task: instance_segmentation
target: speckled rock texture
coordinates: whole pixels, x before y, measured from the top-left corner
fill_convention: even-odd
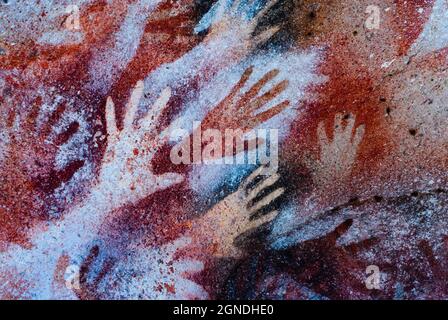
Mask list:
[[[5,0],[0,1],[0,298],[11,299],[448,299],[448,0],[48,0],[35,1]],[[229,131],[239,136],[227,140]]]

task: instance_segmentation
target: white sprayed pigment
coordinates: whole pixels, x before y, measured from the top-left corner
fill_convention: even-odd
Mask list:
[[[180,238],[159,248],[150,248],[134,245],[129,248],[131,253],[117,263],[108,275],[103,283],[100,287],[100,293],[109,299],[148,299],[152,300],[203,299],[207,299],[208,295],[203,287],[190,280],[186,279],[186,276],[195,274],[203,270],[204,266],[202,262],[195,260],[188,259],[184,260],[176,260],[174,257],[177,251],[183,248],[192,241],[188,238]],[[172,287],[173,290],[168,290],[166,286]]]
[[[0,271],[4,274],[11,271],[11,283],[16,277],[26,283],[27,291],[20,298],[37,299],[75,299],[76,297],[72,291],[64,286],[56,286],[54,278],[58,260],[65,254],[70,257],[70,264],[80,266],[88,254],[89,250],[99,237],[101,226],[110,210],[107,199],[101,194],[91,194],[88,201],[81,206],[75,208],[59,222],[50,222],[48,226],[43,225],[33,230],[32,249],[26,249],[17,245],[9,245],[8,250],[0,254]],[[176,251],[189,243],[189,239],[181,239],[171,244],[158,248],[130,247],[128,257],[118,262],[106,280],[124,280],[119,282],[119,291],[111,291],[111,288],[107,289],[107,296],[131,299],[135,299],[143,295],[143,298],[184,299],[193,296],[207,299],[207,294],[202,287],[184,278],[185,274],[191,274],[201,271],[203,267],[201,262],[194,260],[186,260],[174,261],[173,257]],[[175,294],[167,292],[159,292],[155,290],[155,284],[167,282],[175,284],[177,290]],[[8,293],[11,286],[7,284],[0,285],[0,293]],[[137,272],[137,280],[131,276]],[[111,284],[107,282],[103,284],[106,288]]]
[[[421,54],[422,55],[448,47],[448,2],[445,0],[436,0],[433,7],[431,15],[422,32],[410,49],[409,55]]]
[[[296,206],[295,204],[289,204],[288,206],[281,209],[278,215],[274,221],[269,238],[270,242],[273,243],[273,247],[279,249],[277,248],[282,248],[287,247],[290,241],[288,237],[283,238],[284,234],[291,230],[291,222],[297,219]]]
[[[62,134],[67,131],[70,125],[74,123],[78,123],[78,129],[65,143],[59,146],[55,158],[54,166],[56,170],[61,171],[65,169],[71,163],[78,160],[84,160],[84,165],[74,175],[70,180],[64,183],[56,190],[54,195],[59,202],[69,204],[74,200],[74,197],[79,196],[79,189],[83,186],[90,185],[94,172],[94,165],[89,160],[91,157],[91,151],[89,146],[89,142],[92,136],[91,128],[87,120],[87,115],[84,110],[88,110],[87,106],[80,106],[78,101],[73,98],[68,98],[58,94],[55,88],[40,87],[37,92],[43,99],[43,105],[41,106],[37,121],[38,128],[44,126],[59,104],[64,103],[65,107],[65,111],[60,121],[53,127],[51,132],[46,139],[46,143],[50,144],[54,144],[58,135]]]
[[[74,31],[68,30],[64,30],[62,31],[46,32],[37,40],[41,44],[55,45],[70,44],[77,44],[81,43],[84,39],[84,34],[81,32]]]
[[[22,41],[26,39],[31,39],[37,41],[40,39],[44,42],[49,41],[52,34],[57,37],[52,40],[54,44],[71,43],[74,41],[73,34],[64,32],[65,25],[60,24],[61,17],[65,16],[67,7],[74,4],[80,8],[83,6],[93,2],[93,0],[44,0],[31,3],[25,0],[10,0],[8,4],[0,3],[0,37],[6,41],[13,43]]]
[[[80,160],[86,160],[89,154],[88,140],[91,139],[91,135],[90,128],[86,120],[86,116],[81,112],[66,112],[60,123],[55,129],[52,137],[65,132],[74,121],[79,124],[77,132],[73,134],[67,142],[59,147],[58,153],[56,156],[56,169],[61,170],[73,161]]]
[[[90,160],[92,151],[89,146],[89,141],[92,135],[91,128],[86,119],[86,115],[82,112],[74,112],[72,111],[65,113],[59,124],[55,129],[54,135],[67,131],[69,125],[75,122],[79,124],[78,130],[70,138],[67,142],[59,146],[55,161],[55,169],[62,170],[73,162],[81,160],[84,161],[84,165],[76,171],[69,181],[63,183],[54,191],[54,195],[58,202],[69,205],[76,201],[79,196],[83,186],[89,186],[94,176],[94,164]]]
[[[148,96],[148,98],[142,99],[142,105],[150,105],[156,99],[158,95],[164,88],[169,87],[174,91],[189,84],[194,79],[204,80],[203,71],[216,70],[226,58],[225,53],[234,45],[234,39],[226,38],[221,38],[205,43],[201,43],[180,58],[170,63],[163,64],[145,78],[145,97]],[[229,64],[233,64],[231,61]]]
[[[193,80],[201,82],[208,81],[209,74],[213,74],[221,70],[228,69],[237,64],[254,49],[250,39],[252,38],[252,27],[249,21],[253,18],[254,12],[259,12],[261,7],[259,1],[254,5],[250,6],[246,1],[242,1],[237,11],[227,12],[221,13],[231,20],[230,24],[225,28],[220,29],[220,32],[213,32],[201,43],[178,59],[173,62],[163,64],[148,76],[145,80],[145,85],[146,91],[144,95],[149,97],[143,101],[143,105],[150,105],[156,98],[160,91],[169,86],[174,91],[189,84]],[[196,31],[200,30],[204,30],[208,28],[212,29],[214,24],[223,17],[214,15],[215,8],[217,4],[206,14],[196,28]],[[219,0],[227,2],[227,11],[229,11],[230,3],[228,0]]]
[[[197,25],[194,30],[197,33],[203,32],[219,21],[225,13],[231,10],[232,6],[237,0],[218,0],[202,18]],[[241,1],[237,9],[237,14],[241,15],[248,21],[254,17],[259,10],[263,7],[262,4],[263,1],[259,0],[255,0],[254,2],[249,5],[247,1]],[[219,11],[220,6],[222,6],[226,9],[220,12]]]
[[[70,258],[70,264],[80,266],[92,246],[99,237],[99,230],[104,220],[104,212],[107,205],[103,196],[93,195],[87,205],[74,210],[59,223],[51,224],[46,231],[39,233],[38,229],[32,240],[33,249],[26,249],[17,245],[10,245],[7,252],[0,253],[0,269],[1,273],[12,271],[12,280],[16,274],[28,286],[26,292],[21,298],[36,299],[77,299],[72,290],[63,286],[55,286],[54,277],[59,258],[66,253]],[[175,252],[189,243],[188,239],[181,238],[173,243],[157,248],[129,247],[129,253],[118,262],[107,276],[102,286],[103,293],[110,298],[131,299],[143,298],[152,299],[185,299],[190,297],[207,298],[207,294],[203,288],[195,283],[186,279],[184,275],[197,273],[203,269],[203,264],[195,260],[186,260],[174,261]],[[175,283],[176,293],[155,291],[156,285],[162,283]],[[7,293],[10,288],[9,284],[3,284],[0,288],[0,293]],[[112,283],[118,282],[118,288]]]
[[[290,206],[282,212],[277,220],[270,236],[271,246],[276,249],[284,249],[299,243],[322,237],[329,234],[345,221],[352,218],[352,224],[348,230],[338,238],[337,245],[344,246],[355,244],[371,238],[382,239],[379,252],[393,251],[398,248],[417,247],[421,240],[426,240],[432,245],[443,243],[443,238],[448,229],[448,222],[444,208],[446,201],[446,194],[438,195],[425,195],[418,198],[408,200],[406,204],[396,205],[397,201],[393,199],[389,202],[380,203],[372,202],[358,208],[348,207],[333,213],[327,211],[299,222],[294,208],[300,207],[300,205]]]
[[[135,55],[141,40],[147,20],[153,10],[160,2],[160,0],[146,0],[142,1],[137,1],[129,6],[126,17],[119,30],[115,35],[111,44],[109,44],[110,49],[103,51],[98,50],[94,56],[90,63],[89,74],[91,79],[87,84],[87,88],[99,90],[103,95],[109,89],[113,81],[125,68]]]
[[[30,230],[32,248],[28,249],[12,244],[8,246],[7,251],[0,253],[0,273],[11,272],[11,281],[0,285],[0,293],[11,293],[14,280],[24,281],[26,289],[20,298],[37,299],[73,299],[77,298],[70,289],[55,283],[54,278],[58,260],[65,254],[70,257],[70,264],[81,265],[93,244],[101,237],[101,229],[110,214],[116,207],[104,193],[93,189],[80,204],[73,206],[60,220],[43,223]],[[138,248],[131,248],[127,260],[119,262],[113,271],[117,276],[124,277],[132,271],[139,271],[144,287],[140,293],[131,290],[133,282],[122,283],[121,292],[107,292],[111,296],[121,296],[129,298],[134,298],[141,294],[154,298],[186,298],[191,295],[206,298],[207,294],[201,287],[183,277],[184,273],[200,271],[202,267],[201,262],[188,260],[175,263],[175,270],[174,274],[164,258],[170,256],[161,248]],[[77,171],[70,181],[57,189],[55,193],[56,197],[68,204],[75,200],[70,196],[79,195],[75,190],[82,183],[93,180],[93,164],[87,161],[89,157],[89,151],[86,146],[87,139],[92,136],[83,112],[78,113],[72,110],[75,106],[75,101],[65,101],[68,109],[49,137],[49,141],[67,129],[69,125],[75,121],[79,123],[79,129],[66,144],[62,145],[57,156],[56,167],[61,169],[72,161],[81,159],[86,161],[84,167]],[[38,88],[37,92],[49,92],[54,99],[44,95],[42,108],[37,120],[38,127],[43,126],[50,115],[65,98],[57,93],[54,88]],[[154,284],[172,278],[178,289],[174,295],[169,292],[162,292],[154,291]],[[165,272],[154,273],[164,266]]]
[[[317,50],[301,53],[288,53],[278,54],[274,52],[264,55],[255,56],[232,68],[219,73],[215,78],[200,89],[198,97],[188,102],[181,117],[176,123],[177,128],[192,130],[193,121],[200,121],[223,99],[227,96],[238,81],[246,68],[254,65],[254,70],[252,75],[241,92],[245,92],[249,89],[268,72],[274,69],[279,69],[279,75],[269,82],[258,95],[260,95],[285,79],[289,80],[289,86],[279,95],[263,108],[260,112],[270,108],[283,101],[290,100],[290,106],[280,114],[259,125],[256,129],[278,129],[280,142],[288,135],[291,122],[300,115],[300,105],[307,97],[306,90],[310,85],[322,83],[325,79],[314,72],[319,61],[319,56]],[[202,194],[211,192],[221,185],[224,177],[233,175],[245,166],[224,165],[195,165],[189,179],[190,184],[193,190]]]
[[[11,283],[14,279],[25,280],[26,286],[31,284],[31,289],[26,291],[22,298],[37,299],[63,298],[67,299],[77,298],[69,289],[61,291],[54,287],[54,274],[58,260],[64,253],[75,253],[74,261],[80,262],[88,244],[96,235],[103,213],[100,209],[106,207],[100,205],[104,200],[97,197],[96,201],[87,203],[82,207],[75,207],[62,221],[43,223],[30,230],[31,241],[34,245],[32,249],[26,249],[17,245],[11,244],[6,252],[0,253],[0,273],[12,272]],[[74,102],[57,93],[56,89],[52,87],[40,87],[30,94],[31,98],[35,94],[44,98],[37,118],[35,134],[39,134],[41,129],[60,103],[65,103],[67,109],[60,123],[55,126],[45,142],[52,145],[56,136],[64,131],[69,125],[75,121],[79,123],[79,129],[66,144],[62,145],[56,160],[56,168],[61,169],[70,162],[74,160],[87,160],[89,152],[86,141],[91,136],[90,129],[83,113],[77,113],[70,109],[74,108]],[[92,179],[93,169],[86,161],[86,165],[77,172],[71,181],[56,190],[56,196],[61,195],[60,202],[71,202],[64,195],[73,194],[73,189],[83,183]],[[12,285],[4,284],[0,287],[2,293],[10,292]],[[16,124],[12,130],[20,130],[21,122],[18,116]],[[26,117],[29,112],[20,112],[21,117]]]

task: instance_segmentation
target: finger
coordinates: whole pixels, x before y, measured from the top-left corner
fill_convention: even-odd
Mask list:
[[[255,120],[257,124],[262,123],[272,118],[283,111],[284,110],[289,106],[290,102],[289,101],[285,101],[268,110],[256,116]]]
[[[248,80],[253,72],[253,66],[251,66],[246,69],[238,82],[232,89],[228,96],[222,101],[221,105],[226,105],[229,103],[233,101],[233,99],[238,93]]]
[[[342,124],[343,115],[339,113],[335,115],[334,128],[334,134],[335,136],[339,136],[343,131]]]
[[[232,14],[237,14],[241,1],[239,0],[234,0],[232,5],[230,11]]]
[[[115,107],[113,101],[111,97],[107,97],[106,108],[106,112],[105,116],[106,120],[106,129],[107,133],[109,136],[113,136],[117,134],[118,132],[116,122]]]
[[[353,219],[348,219],[340,224],[329,234],[328,239],[329,243],[336,244],[338,239],[342,237],[351,227],[353,223]]]
[[[238,91],[244,86],[252,74],[253,72],[253,66],[249,66],[244,72],[241,77],[237,84],[234,86],[230,95],[232,95],[232,99]]]
[[[161,250],[167,254],[167,256],[171,257],[179,250],[185,248],[189,245],[191,244],[192,240],[191,238],[184,236],[181,237],[176,239],[172,242],[168,244]]]
[[[348,114],[345,118],[347,119],[346,121],[346,125],[345,130],[350,137],[351,137],[355,123],[355,118],[352,114]]]
[[[184,299],[189,300],[205,300],[210,299],[209,295],[202,285],[200,285],[195,282],[191,280],[184,279],[176,283],[176,288],[175,292],[173,296],[171,296],[173,300],[180,300]]]
[[[258,94],[261,89],[265,86],[265,84],[271,80],[279,74],[279,70],[277,69],[273,69],[265,74],[252,88],[245,93],[243,97],[242,102],[246,102],[250,100]]]
[[[276,210],[273,211],[255,220],[249,224],[246,230],[256,229],[257,228],[265,224],[270,222],[276,218],[279,212]]]
[[[263,106],[283,92],[287,87],[289,85],[289,81],[288,80],[284,80],[276,85],[271,89],[265,93],[261,96],[255,99],[250,105],[247,111],[254,112],[258,109]]]
[[[361,241],[344,246],[344,249],[349,252],[353,254],[357,254],[361,252],[365,252],[366,250],[370,249],[375,245],[377,245],[380,241],[377,237],[373,237]]]
[[[272,185],[278,181],[280,177],[279,174],[275,173],[275,174],[264,180],[257,185],[249,194],[246,199],[247,199],[247,202],[249,202],[253,200],[261,191],[267,188]]]
[[[321,146],[325,146],[328,145],[328,138],[326,133],[325,122],[323,121],[321,121],[318,125],[317,131],[318,139],[320,143]]]
[[[266,167],[264,166],[260,166],[254,171],[245,179],[243,183],[241,183],[240,188],[241,190],[245,190],[249,184],[251,184],[255,178],[263,174],[266,169]]]
[[[7,115],[6,127],[9,129],[12,129],[14,125],[14,123],[16,119],[16,111],[14,109],[10,109]]]
[[[174,270],[182,274],[183,275],[191,275],[203,271],[204,267],[204,263],[200,261],[196,260],[181,260],[173,263],[173,266]]]
[[[70,181],[73,177],[85,164],[85,160],[78,159],[74,159],[69,162],[65,167],[60,170],[54,170],[52,171],[52,175],[54,178],[52,180],[48,181],[48,187],[50,187],[52,191],[53,190]]]
[[[173,16],[173,11],[172,7],[168,7],[166,8],[161,8],[156,11],[153,11],[153,13],[151,13],[151,17],[150,21],[153,22],[153,21],[160,22],[161,20],[165,20],[170,18],[172,17],[176,18],[182,15],[187,14],[188,14],[188,10],[191,8],[183,7],[176,7],[176,15]]]
[[[127,129],[131,128],[136,114],[139,103],[140,100],[143,93],[144,88],[144,84],[141,80],[137,82],[137,83],[131,94],[131,96],[126,106],[126,111],[124,121],[123,128]]]
[[[114,260],[111,258],[107,258],[103,264],[101,269],[97,276],[93,281],[93,287],[96,288],[110,271],[111,271],[114,264]]]
[[[181,174],[173,173],[166,173],[155,177],[157,178],[156,179],[156,189],[159,190],[163,190],[177,184],[181,183],[184,179],[184,178]]]
[[[64,275],[68,271],[70,264],[70,259],[68,255],[63,254],[58,258],[57,262],[56,267],[53,273],[53,280],[57,283],[63,284],[65,279]],[[0,242],[1,246],[2,245],[4,244]],[[1,289],[1,284],[0,287]]]
[[[360,144],[364,136],[365,132],[365,125],[360,125],[356,130],[356,132],[353,141],[353,145],[356,147]]]
[[[256,16],[255,16],[253,21],[256,23],[265,15],[270,8],[278,2],[278,0],[270,0],[265,4],[264,8],[260,10]]]
[[[434,272],[436,276],[439,276],[445,274],[444,269],[440,263],[438,261],[435,255],[433,247],[430,244],[427,240],[423,240],[417,244],[420,250],[425,256],[427,260],[430,264],[432,268],[433,274]]]
[[[70,123],[66,129],[62,132],[58,134],[54,137],[53,142],[56,146],[60,146],[67,143],[67,142],[73,138],[73,137],[79,130],[80,124],[76,121],[71,123]]]
[[[215,19],[219,19],[218,20],[224,15],[227,5],[228,0],[218,0],[219,2],[218,6],[216,10]]]
[[[33,101],[31,109],[26,118],[26,122],[32,127],[35,127],[36,125],[37,119],[39,115],[39,112],[42,106],[42,99],[40,96]]]
[[[206,30],[213,26],[222,19],[228,6],[228,0],[217,0],[213,5],[209,11],[200,19],[199,23],[195,26],[194,31],[197,34]]]
[[[89,273],[91,272],[91,268],[94,262],[99,255],[99,247],[95,245],[90,250],[89,254],[83,262],[80,267],[80,282],[84,284],[85,283],[87,282],[87,278]]]
[[[157,146],[159,147],[166,143],[170,138],[172,135],[172,133],[179,129],[179,122],[175,121],[171,123],[159,134],[158,138],[158,142]],[[182,139],[187,139],[188,135],[187,136]]]
[[[140,121],[141,127],[145,130],[149,130],[154,127],[155,127],[164,111],[172,94],[171,89],[167,86],[162,92],[159,97],[148,112],[146,116]]]
[[[254,205],[248,209],[250,215],[254,214],[255,213],[272,202],[283,194],[285,190],[284,188],[280,188],[272,192],[259,201]]]
[[[50,135],[52,129],[55,125],[57,123],[61,120],[63,114],[66,108],[66,107],[65,103],[59,103],[56,109],[51,115],[48,120],[44,125],[42,129],[42,136],[47,137]]]
[[[152,150],[157,150],[167,143],[169,142],[170,137],[172,137],[172,133],[176,131],[179,127],[178,122],[175,121],[171,123],[159,133],[159,134],[153,141],[152,146]],[[184,140],[179,143],[186,143],[185,140],[186,142],[187,137],[184,137]]]
[[[280,30],[280,27],[276,26],[274,26],[262,32],[256,36],[254,38],[253,43],[256,45],[264,43],[267,41],[275,34]]]

